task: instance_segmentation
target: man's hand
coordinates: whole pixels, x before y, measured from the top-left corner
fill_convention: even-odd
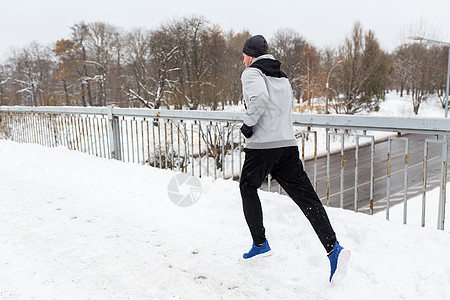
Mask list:
[[[252,135],[253,134],[252,127],[247,126],[244,122],[240,129],[242,133],[246,138],[250,138]]]

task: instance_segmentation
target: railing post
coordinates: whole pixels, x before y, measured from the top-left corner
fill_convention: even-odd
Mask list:
[[[359,184],[358,182],[359,160],[359,142],[360,138],[369,138],[371,141],[371,153],[370,176],[370,195],[369,204],[370,214],[373,215],[374,193],[374,171],[375,165],[374,161],[375,143],[375,137],[372,135],[367,135],[365,129],[362,135],[356,135],[356,140],[355,163],[355,183],[354,190],[355,188],[354,201],[354,211],[357,212],[358,210],[358,188]]]
[[[316,192],[317,190],[317,131],[311,131],[311,127],[308,127],[307,131],[302,131],[302,160],[303,166],[305,163],[305,139],[310,135],[308,134],[313,134],[314,138],[314,160],[313,187]],[[329,206],[329,201],[327,201],[327,205]]]
[[[426,190],[427,180],[427,174],[428,152],[428,144],[433,143],[438,144],[442,144],[442,149],[440,188],[439,205],[438,216],[437,229],[444,230],[445,216],[446,195],[447,175],[447,140],[437,140],[425,139],[424,155],[424,159],[423,166],[424,164],[423,179],[423,184],[422,207],[422,227],[426,226],[425,225],[425,208],[426,196],[427,188]]]
[[[328,130],[326,138],[327,162],[327,181],[326,179],[327,185],[326,192],[328,193],[326,194],[327,200],[327,206],[329,206],[331,190],[330,175],[330,151],[331,153],[330,144],[330,138],[332,135],[335,136],[340,136],[341,138],[341,150],[340,155],[341,153],[340,164],[340,196],[339,207],[342,208],[344,207],[344,151],[344,133],[330,132]]]
[[[408,138],[402,137],[389,137],[388,142],[387,168],[387,184],[386,207],[386,219],[389,220],[390,216],[390,191],[391,173],[392,175],[391,168],[391,163],[392,155],[391,150],[392,146],[392,141],[396,140],[405,142],[404,166],[404,179],[403,212],[403,224],[407,224],[407,197],[408,171],[409,149],[409,145]]]
[[[447,140],[445,139],[443,143],[442,154],[441,178],[441,191],[440,196],[438,224],[438,229],[443,230],[444,230],[445,223],[445,219],[446,197],[447,175],[447,161],[448,157],[447,148],[448,148],[447,144]]]
[[[121,160],[120,143],[120,134],[118,126],[118,121],[116,117],[114,117],[113,112],[113,106],[107,106],[108,124],[108,133],[110,137],[109,141],[110,145],[110,149],[111,153],[110,154],[111,158],[113,158],[117,160]]]

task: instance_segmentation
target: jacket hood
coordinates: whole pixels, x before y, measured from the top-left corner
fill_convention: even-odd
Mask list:
[[[283,72],[282,72],[280,68],[282,64],[271,55],[270,54],[266,54],[266,55],[259,56],[259,57],[255,59],[249,67],[257,68],[258,69],[264,74],[267,76],[276,77],[281,78],[279,77],[283,77],[287,78],[287,75]]]

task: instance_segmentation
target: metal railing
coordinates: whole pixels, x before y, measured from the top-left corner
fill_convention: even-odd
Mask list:
[[[239,130],[244,114],[240,112],[185,111],[140,109],[108,107],[8,107],[2,106],[0,110],[0,130],[5,138],[24,143],[35,143],[51,147],[61,146],[101,157],[142,164],[189,173],[195,176],[212,176],[219,178],[238,180],[244,159],[243,150],[245,141]],[[425,154],[423,158],[423,191],[422,226],[425,226],[425,207],[427,184],[428,149],[430,144],[438,144],[442,146],[440,181],[441,192],[439,206],[438,229],[444,229],[447,174],[447,137],[450,133],[450,120],[442,118],[405,118],[331,115],[304,115],[293,113],[293,124],[297,138],[301,139],[302,159],[311,158],[308,162],[313,162],[313,187],[319,192],[321,183],[317,181],[318,158],[326,156],[325,196],[327,205],[350,208],[356,211],[366,209],[371,215],[374,211],[375,132],[384,132],[393,134],[388,140],[386,181],[387,189],[384,199],[375,201],[384,203],[388,220],[391,203],[391,182],[393,173],[391,167],[392,155],[391,143],[395,140],[405,141],[403,200],[404,208],[403,223],[407,221],[408,170],[408,137],[400,137],[401,134],[411,133],[435,137],[425,140]],[[349,148],[356,149],[354,157],[354,185],[345,188],[344,154]],[[370,142],[370,163],[360,171],[360,138]],[[370,185],[367,205],[360,206],[360,188]],[[353,191],[354,196],[353,205],[344,205],[344,194]],[[331,157],[334,152],[340,153],[335,169],[331,164]],[[369,168],[370,178],[361,183],[359,177],[362,171],[367,172]],[[331,191],[333,180],[339,181],[339,191],[333,195]],[[267,182],[267,189],[271,191],[273,187],[270,175]],[[319,151],[318,140],[324,140],[326,145]],[[305,150],[305,144],[309,147],[310,151]]]

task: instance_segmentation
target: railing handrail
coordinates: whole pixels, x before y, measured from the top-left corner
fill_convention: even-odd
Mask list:
[[[422,117],[418,118],[382,117],[377,116],[333,115],[307,114],[293,113],[293,124],[298,125],[314,127],[348,129],[355,130],[378,131],[390,131],[406,133],[439,134],[437,135],[450,135],[450,119],[442,117],[426,118]],[[192,110],[161,110],[142,108],[127,108],[111,107],[114,116],[159,118],[207,121],[243,122],[245,112],[204,111]],[[90,107],[46,106],[37,107],[23,106],[0,106],[0,112],[29,113],[66,114],[107,115],[109,107]]]
[[[442,117],[428,118],[381,117],[377,116],[333,115],[308,115],[293,113],[293,123],[301,125],[315,127],[347,129],[374,131],[384,131],[408,133],[436,134],[443,135],[450,135],[450,119]]]

